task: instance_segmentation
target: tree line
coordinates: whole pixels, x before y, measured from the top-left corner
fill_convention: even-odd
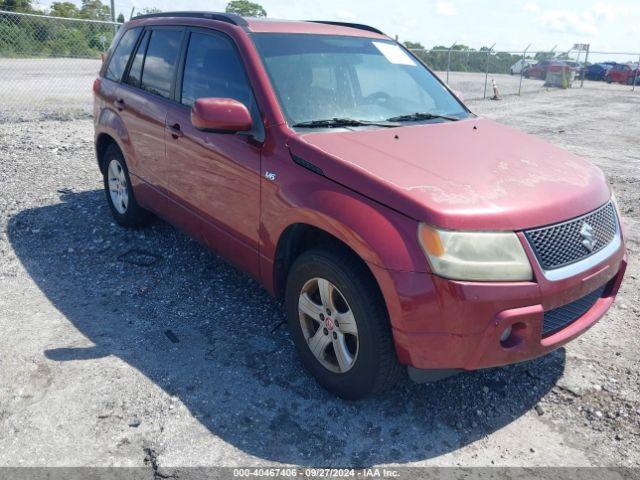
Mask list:
[[[0,56],[18,57],[57,57],[98,58],[101,52],[107,49],[115,33],[115,29],[112,25],[87,22],[73,22],[57,21],[45,17],[61,17],[88,20],[107,21],[111,19],[110,7],[99,0],[82,0],[80,7],[71,2],[54,2],[47,12],[34,8],[33,0],[0,0],[0,9],[11,12],[31,14],[36,16],[17,16],[0,13]]]
[[[112,25],[86,22],[72,22],[56,21],[43,17],[61,17],[74,19],[108,21],[112,19],[109,5],[99,0],[82,0],[80,6],[68,1],[54,1],[46,12],[34,8],[34,0],[0,0],[0,10],[38,15],[35,17],[27,17],[8,15],[0,13],[0,56],[26,56],[99,58],[100,53],[108,48],[116,30]],[[490,73],[508,73],[510,68],[521,56],[503,52],[493,52],[487,56],[487,46],[476,50],[465,45],[454,45],[450,57],[448,51],[450,47],[436,46],[428,50],[418,42],[406,41],[405,46],[410,49],[434,70],[446,70],[450,64],[450,71],[481,72],[488,68]],[[260,4],[246,0],[232,0],[227,5],[225,12],[251,17],[267,17],[267,12]],[[535,60],[553,57],[553,52],[536,54]],[[160,12],[156,7],[138,12],[143,14]],[[120,23],[125,21],[125,16],[121,12],[117,19]]]
[[[446,71],[449,65],[450,71],[461,72],[484,72],[488,69],[488,73],[510,73],[510,67],[522,59],[522,55],[507,52],[493,51],[489,54],[489,47],[483,47],[478,50],[462,44],[457,44],[452,47],[442,46],[436,46],[431,49],[427,49],[420,43],[405,40],[404,45],[435,71]],[[526,56],[528,60],[536,61],[556,58],[555,52],[538,52],[533,55]],[[448,55],[451,48],[451,56]]]
[[[54,1],[45,12],[35,7],[35,0],[0,0],[0,11],[30,14],[35,16],[8,15],[0,12],[0,57],[62,57],[99,58],[101,52],[105,51],[111,43],[116,30],[113,25],[88,22],[59,21],[46,17],[60,17],[72,19],[106,21],[112,20],[110,6],[100,0],[82,0],[80,6],[70,1]],[[266,11],[259,4],[244,0],[232,0],[227,6],[226,12],[247,16],[266,16]],[[140,10],[139,14],[155,13],[161,11],[155,7]],[[117,15],[117,21],[122,24],[125,20],[124,13]]]

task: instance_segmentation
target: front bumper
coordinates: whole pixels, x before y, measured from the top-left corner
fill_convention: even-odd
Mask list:
[[[541,271],[534,266],[535,282],[466,282],[449,280],[427,273],[389,272],[389,285],[383,285],[383,292],[394,291],[394,298],[385,297],[390,314],[395,344],[400,363],[419,369],[438,370],[460,369],[472,370],[520,362],[541,356],[563,345],[593,326],[606,312],[612,304],[620,286],[627,264],[623,243],[616,252],[604,261],[572,277],[554,281],[547,280]],[[560,330],[546,337],[542,334],[544,312],[566,305],[607,284],[601,296],[586,313]],[[513,333],[507,342],[500,342],[503,331],[511,325]]]

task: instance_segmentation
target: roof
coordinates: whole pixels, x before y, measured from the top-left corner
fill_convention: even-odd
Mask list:
[[[320,34],[337,35],[360,36],[369,36],[377,38],[385,35],[381,32],[371,27],[365,25],[334,22],[310,21],[295,21],[257,18],[246,18],[249,31],[257,33],[267,33]]]
[[[163,12],[159,13],[137,16],[134,20],[160,18],[190,18],[205,19],[224,22],[241,27],[250,32],[259,33],[317,34],[359,36],[378,38],[388,38],[376,28],[361,24],[332,21],[313,20],[309,21],[297,21],[260,18],[246,18],[234,14],[214,12]]]

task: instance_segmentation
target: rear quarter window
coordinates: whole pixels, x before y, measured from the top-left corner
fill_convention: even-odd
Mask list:
[[[138,38],[140,34],[141,28],[133,28],[124,33],[112,55],[105,71],[105,77],[114,81],[121,81],[130,57],[136,44]]]
[[[171,88],[180,52],[183,33],[182,30],[168,30],[163,29],[152,31],[145,58],[141,81],[141,88],[151,93],[167,98],[171,96]]]
[[[148,42],[150,35],[151,31],[146,31],[142,40],[139,45],[138,49],[134,55],[126,83],[139,88],[142,73],[142,69],[144,61],[144,56],[146,52]]]

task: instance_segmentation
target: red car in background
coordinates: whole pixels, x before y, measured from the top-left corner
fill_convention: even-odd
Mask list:
[[[523,75],[527,78],[545,79],[549,67],[553,62],[548,60],[544,60],[532,65],[524,70]]]
[[[531,66],[524,71],[523,74],[525,78],[546,79],[547,73],[552,69],[559,69],[563,67],[568,67],[575,72],[577,78],[579,76],[581,67],[579,63],[571,61],[563,61],[543,60],[534,65]]]
[[[615,64],[608,72],[605,77],[605,81],[608,83],[612,83],[612,82],[631,85],[635,79],[636,84],[640,84],[640,67],[633,68],[633,67],[627,64]]]

